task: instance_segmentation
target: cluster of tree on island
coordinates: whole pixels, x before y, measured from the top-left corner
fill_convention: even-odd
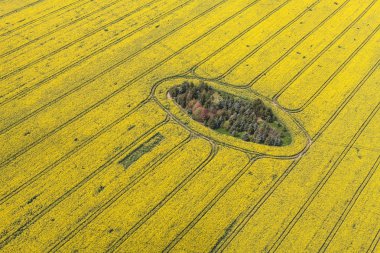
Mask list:
[[[191,82],[186,81],[181,84],[170,88],[168,92],[171,98],[179,105],[195,120],[202,123],[212,129],[240,138],[245,141],[249,141],[274,146],[288,145],[290,141],[290,134],[285,127],[277,118],[274,114],[271,108],[267,107],[260,98],[252,101],[246,100],[224,92],[216,90],[203,81],[198,86]]]

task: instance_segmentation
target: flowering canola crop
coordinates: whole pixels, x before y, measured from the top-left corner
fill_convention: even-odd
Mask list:
[[[36,0],[14,1],[0,1],[0,188],[0,252],[249,252],[378,252],[380,237],[380,154],[380,67],[380,3],[375,0],[220,0],[212,1],[190,0],[145,0],[81,1]],[[248,99],[260,98],[290,130],[291,144],[284,146],[270,146],[247,142],[212,130],[183,113],[167,95],[168,88],[186,81],[205,82],[224,92]]]

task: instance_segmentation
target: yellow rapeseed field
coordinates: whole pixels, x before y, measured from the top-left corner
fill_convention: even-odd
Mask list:
[[[129,0],[0,0],[0,252],[286,252],[380,252],[380,2],[375,0]],[[270,146],[245,141],[213,130],[194,120],[169,97],[168,89],[189,80],[197,85],[205,81],[215,89],[250,100],[260,98],[286,126],[291,136],[291,144],[283,146]]]

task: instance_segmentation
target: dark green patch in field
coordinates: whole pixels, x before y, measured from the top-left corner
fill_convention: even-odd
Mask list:
[[[119,162],[126,169],[129,167],[136,161],[145,154],[149,152],[161,142],[164,138],[164,136],[159,133],[156,133],[156,134],[143,143],[131,152],[124,158]]]
[[[216,252],[218,247],[220,246],[220,245],[230,233],[235,225],[237,221],[236,219],[232,221],[229,225],[224,231],[224,233],[218,240],[213,247],[210,252]]]

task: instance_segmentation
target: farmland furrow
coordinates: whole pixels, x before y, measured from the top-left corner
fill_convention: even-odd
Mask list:
[[[324,19],[316,26],[301,37],[303,29],[305,29],[304,25],[309,26],[308,22],[302,21],[298,26],[292,27],[294,29],[292,39],[298,39],[298,36],[301,38],[285,47],[280,42],[281,46],[275,45],[277,41],[273,42],[261,50],[257,57],[252,57],[248,59],[234,70],[230,75],[225,78],[226,81],[238,87],[248,87],[253,85],[279,64],[292,53],[302,52],[302,50],[297,50],[297,48],[309,41],[315,41],[318,39],[327,41],[329,38],[325,31],[330,31],[331,27],[335,26],[334,32],[336,30],[336,26],[341,26],[353,20],[350,15],[354,15],[362,10],[363,6],[357,6],[354,1],[346,1]],[[256,58],[265,59],[265,64],[259,65]],[[254,68],[253,71],[249,72],[249,68]],[[316,49],[311,44],[311,48]],[[235,76],[236,80],[232,81]],[[294,35],[300,33],[300,34],[296,36]],[[269,55],[268,52],[272,52]]]
[[[186,188],[180,191],[163,207],[154,215],[149,219],[134,233],[126,237],[122,237],[121,241],[115,244],[120,245],[117,249],[111,246],[108,250],[112,252],[121,248],[125,245],[132,251],[137,250],[141,242],[146,245],[145,250],[150,251],[156,249],[161,251],[171,239],[184,227],[188,224],[200,209],[211,199],[213,199],[218,190],[224,186],[242,167],[247,167],[250,163],[245,154],[239,151],[234,151],[227,148],[220,147],[216,156],[188,185]],[[180,214],[167,221],[166,218],[168,215],[175,213]],[[163,231],[160,234],[154,233],[155,230]],[[140,238],[144,238],[142,242]]]
[[[301,112],[294,114],[312,137],[318,134],[321,129],[329,119],[330,115],[333,115],[335,111],[341,107],[341,105],[346,103],[348,97],[352,97],[361,87],[366,80],[372,76],[378,76],[378,70],[380,61],[370,55],[364,51],[362,56],[368,55],[368,57],[360,63],[366,63],[356,67],[352,64],[341,72],[341,74],[336,77],[331,84],[327,86],[319,96],[315,98],[313,102]],[[320,115],[312,120],[311,119],[311,115],[316,112]],[[370,46],[376,46],[375,42]],[[359,63],[361,59],[357,58]],[[377,63],[372,61],[377,60]],[[338,90],[340,92],[333,92]]]
[[[379,186],[380,174],[377,170],[372,179],[368,184],[349,213],[344,222],[339,229],[326,250],[328,252],[342,252],[346,251],[361,252],[376,252],[375,248],[380,236],[379,229],[380,225],[379,220],[379,214],[377,211],[380,207],[377,197],[379,194]]]
[[[380,229],[379,229],[370,246],[367,251],[369,253],[374,253],[376,250],[378,243],[379,245],[380,239]]]
[[[365,75],[355,87],[355,89],[351,91],[347,97],[345,98],[344,102],[339,105],[332,116],[329,118],[317,132],[313,137],[313,141],[317,140],[328,127],[335,119],[336,117],[345,107],[357,93],[368,80],[375,72],[379,68],[380,64],[380,59],[376,64],[376,65],[372,67],[370,71]]]
[[[190,69],[190,72],[195,76],[199,76],[197,75],[196,74],[196,70],[203,64],[208,61],[228,47],[238,40],[240,38],[253,29],[259,25],[275,13],[281,9],[287,4],[290,2],[288,1],[284,1],[283,3],[278,6],[256,21],[256,22],[249,26],[226,43],[224,44],[215,51],[199,62]]]
[[[85,144],[81,144],[79,145],[81,146],[77,147],[72,148],[75,150],[71,151],[68,149],[69,152],[67,156],[65,155],[62,157],[57,156],[58,160],[55,160],[57,161],[52,160],[53,164],[52,166],[56,166],[57,163],[61,163],[64,160],[69,157],[78,150],[79,147],[80,149],[84,146],[82,145],[86,145],[91,141],[92,141],[99,136],[100,133],[105,133],[103,132],[109,129],[109,127],[106,127],[106,128],[102,130],[97,134],[96,134],[94,138],[90,138],[90,139],[85,141]],[[19,166],[16,164],[20,164],[20,162],[16,163],[13,163],[15,164],[11,167],[9,167],[9,171],[12,171],[12,173],[16,170],[14,169],[18,170]],[[31,158],[30,156],[26,156],[23,160],[30,162],[31,162],[31,159],[38,159],[38,156],[37,158],[31,154]],[[52,155],[56,155],[57,152],[53,153],[52,154]],[[118,122],[121,120],[119,119],[114,122]],[[42,143],[38,146],[42,146],[44,144]],[[38,164],[39,167],[44,168],[40,166],[42,165],[40,164]],[[45,165],[49,165],[50,169],[51,168],[49,164],[48,163]],[[112,123],[111,126],[115,124],[113,123]],[[14,177],[12,180],[15,181]],[[53,141],[56,142],[58,141]],[[64,154],[66,153],[61,153]]]
[[[356,5],[354,1],[347,0],[337,7],[335,4],[326,5],[322,4],[317,6],[299,22],[291,26],[276,39],[267,44],[258,51],[255,56],[249,58],[233,69],[230,74],[225,77],[224,81],[231,84],[235,87],[242,88],[246,88],[252,85],[252,77],[255,76],[254,80],[257,80],[273,67],[284,58],[292,52],[301,44],[311,37],[316,36],[315,34],[320,32],[335,21],[343,22],[340,17],[356,11],[360,8]]]
[[[256,160],[263,158],[260,156],[256,156],[258,157],[251,158],[247,164],[224,186],[212,199],[202,210],[202,211],[197,214],[196,217],[189,222],[187,226],[178,233],[177,234],[173,240],[171,240],[169,244],[164,248],[163,252],[167,252],[171,251],[186,234],[205,216],[208,212],[226,193],[249,169]]]
[[[111,2],[101,4],[94,1],[87,2],[90,6],[81,5],[80,8],[75,8],[73,12],[68,11],[62,14],[57,16],[53,19],[45,21],[44,25],[38,24],[39,32],[34,31],[33,27],[19,33],[14,36],[7,36],[3,43],[7,46],[2,49],[0,56],[4,59],[1,60],[6,64],[8,59],[17,59],[15,62],[23,63],[27,60],[21,59],[22,55],[33,48],[38,54],[32,59],[36,59],[40,55],[42,50],[37,45],[44,45],[49,51],[44,53],[47,53],[59,45],[63,44],[68,37],[74,37],[84,35],[86,35],[79,32],[88,28],[87,25],[91,24],[91,22],[99,22],[94,24],[94,28],[98,28],[97,24],[102,24],[101,22],[109,22],[115,16],[121,16],[125,12],[117,13],[126,3],[121,0],[115,0]],[[138,9],[145,5],[145,0],[142,4],[130,3],[130,7],[133,11],[135,4]],[[74,29],[79,30],[74,34]],[[7,78],[5,75],[1,80]],[[70,40],[66,42],[72,42]]]
[[[105,69],[96,74],[83,82],[81,82],[78,86],[71,90],[66,90],[65,96],[72,93],[81,88],[94,81],[108,72],[118,67],[127,61],[133,58],[146,50],[159,43],[163,40],[179,30],[205,15],[224,3],[224,2],[228,0],[223,0],[200,14],[192,18],[179,26],[175,27],[167,33],[151,42],[134,52],[133,52],[125,58],[123,58],[110,66],[106,66]],[[85,57],[80,59],[80,60],[66,66],[51,76],[49,76],[41,81],[39,81],[31,86],[9,97],[0,103],[1,106],[15,99],[18,99],[25,96],[29,93],[35,90],[64,73],[73,68],[79,66],[92,56],[102,52],[110,47],[120,43],[120,42],[129,37],[129,33],[111,42],[111,44],[105,46]],[[176,12],[176,10],[180,9],[185,6],[189,3],[195,0],[189,0],[169,12],[166,12],[166,16]],[[134,30],[130,33],[135,34],[158,20],[154,20],[144,25],[144,26]]]
[[[247,59],[229,73],[223,80],[239,88],[246,88],[252,85],[252,75],[256,81],[268,70],[279,62],[294,50],[298,46],[311,36],[315,36],[315,34],[326,28],[327,25],[338,19],[339,16],[352,9],[349,8],[354,8],[358,10],[357,6],[351,1],[347,0],[337,7],[333,3],[330,7],[322,5],[315,8],[299,22],[293,25],[280,34],[279,38],[270,42],[262,47],[255,53],[255,57],[251,57]],[[282,54],[279,58],[274,61],[275,56]],[[343,22],[343,20],[339,20],[339,22]]]
[[[379,0],[222,0],[212,1],[190,0],[67,0],[0,0],[0,184],[0,252],[275,252],[378,252],[380,237],[380,155],[380,107]],[[280,138],[289,145],[275,146],[252,143],[259,138]],[[255,115],[240,99],[266,104]],[[184,86],[193,94],[181,96]],[[234,110],[239,111],[231,118],[225,118]],[[172,95],[174,85],[180,96]],[[241,132],[248,127],[253,131]]]
[[[58,15],[54,17],[54,22],[44,22],[36,25],[36,26],[21,32],[13,36],[8,36],[1,42],[4,43],[5,47],[1,48],[0,55],[3,64],[6,64],[8,59],[10,59],[18,63],[25,63],[26,60],[22,58],[23,54],[28,53],[31,48],[35,49],[37,56],[41,55],[39,45],[45,45],[47,50],[52,50],[51,45],[57,46],[62,43],[59,39],[59,37],[68,33],[72,33],[74,29],[84,29],[86,24],[93,20],[99,19],[102,17],[106,17],[106,11],[112,11],[114,6],[122,0],[117,0],[106,4],[97,4],[93,1],[86,2],[90,4],[94,6],[86,6],[85,2],[80,8],[74,8],[72,12],[68,11],[62,14],[65,15]],[[11,71],[7,65],[8,68],[3,70],[0,80],[3,80],[14,74],[15,70]],[[96,16],[91,18],[94,14],[99,14]],[[79,23],[77,27],[73,26],[78,23]],[[82,25],[81,25],[80,21],[84,21]],[[35,59],[36,57],[29,59],[30,60]],[[101,12],[105,10],[105,14]],[[39,30],[35,31],[37,27]],[[63,29],[68,28],[70,29],[63,30]],[[56,41],[60,42],[54,44]],[[19,67],[25,66],[24,64]],[[119,10],[116,7],[115,10]]]

